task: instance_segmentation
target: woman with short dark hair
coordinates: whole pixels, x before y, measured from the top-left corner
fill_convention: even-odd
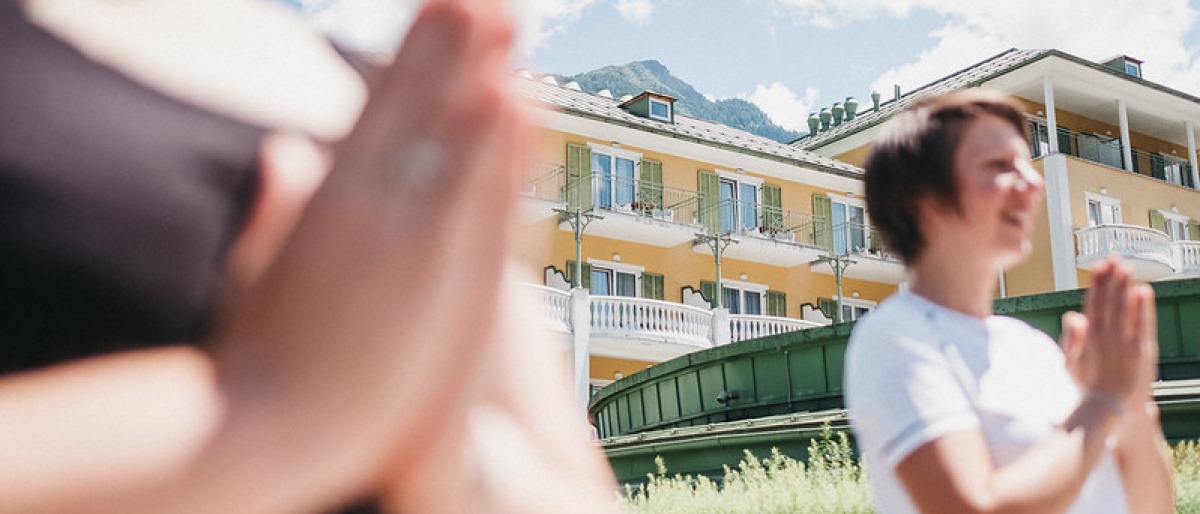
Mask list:
[[[912,275],[911,287],[887,300],[854,328],[846,360],[846,400],[859,446],[868,461],[876,502],[882,513],[1018,512],[1022,513],[1171,512],[1173,508],[1170,471],[1150,386],[1158,364],[1153,290],[1147,285],[1133,283],[1125,266],[1113,260],[1097,268],[1083,311],[1064,317],[1064,353],[1046,335],[1020,321],[992,314],[993,288],[1001,271],[1028,256],[1035,214],[1043,198],[1043,180],[1031,163],[1020,105],[1006,95],[982,89],[971,89],[921,100],[891,121],[875,142],[866,166],[866,201],[884,241],[902,256]]]

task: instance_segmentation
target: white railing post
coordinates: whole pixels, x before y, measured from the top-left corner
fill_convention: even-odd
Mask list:
[[[730,314],[727,308],[718,308],[713,310],[712,325],[712,343],[713,347],[726,345],[731,342],[731,321]]]
[[[583,288],[576,288],[571,290],[571,294],[569,307],[572,332],[571,338],[572,368],[576,397],[585,407],[590,397],[590,382],[589,349],[591,326],[591,319],[589,291]]]

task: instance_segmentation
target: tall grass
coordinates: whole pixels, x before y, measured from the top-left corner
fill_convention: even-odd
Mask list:
[[[760,459],[747,450],[736,468],[725,467],[722,485],[704,476],[669,475],[661,456],[655,460],[659,472],[648,476],[648,483],[639,487],[626,487],[626,503],[632,512],[653,514],[760,513],[873,513],[869,486],[862,460],[856,457],[844,432],[835,433],[826,426],[821,437],[810,442],[808,464],[785,455],[773,448],[770,456]]]
[[[723,482],[719,483],[704,476],[669,475],[662,457],[656,458],[657,472],[649,475],[646,485],[625,487],[624,502],[631,512],[650,514],[734,514],[769,513],[864,514],[874,512],[864,461],[855,456],[844,432],[834,432],[826,427],[821,436],[810,442],[808,464],[787,456],[773,448],[769,457],[759,459],[748,450],[736,468],[725,466]],[[1172,447],[1177,513],[1200,514],[1200,441],[1184,441]]]

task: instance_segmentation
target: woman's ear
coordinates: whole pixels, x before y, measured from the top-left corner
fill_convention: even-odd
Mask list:
[[[260,183],[258,193],[244,228],[228,255],[227,270],[234,290],[239,290],[254,282],[271,264],[287,240],[312,195],[324,180],[330,164],[330,156],[317,143],[302,135],[286,133],[271,133],[263,139],[260,148]]]

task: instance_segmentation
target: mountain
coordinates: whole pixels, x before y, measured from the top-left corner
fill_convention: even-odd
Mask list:
[[[712,102],[689,84],[671,74],[667,67],[655,60],[646,60],[619,66],[610,66],[573,76],[559,77],[562,81],[577,81],[582,90],[592,93],[607,89],[617,98],[627,95],[635,95],[649,89],[678,99],[675,105],[677,113],[723,124],[784,143],[788,143],[800,137],[801,133],[785,129],[773,123],[761,109],[746,100],[738,99],[723,99]]]

